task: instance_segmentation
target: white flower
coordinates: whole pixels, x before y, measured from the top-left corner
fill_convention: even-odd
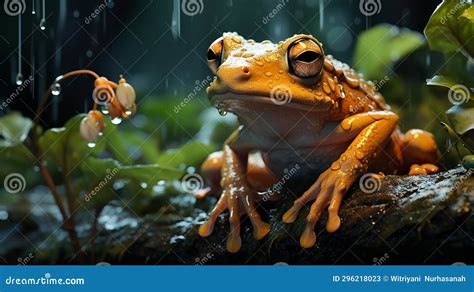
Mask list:
[[[134,88],[129,84],[127,83],[126,82],[124,78],[121,78],[117,87],[116,92],[116,96],[118,100],[123,107],[128,108],[132,106],[135,102],[136,96]]]

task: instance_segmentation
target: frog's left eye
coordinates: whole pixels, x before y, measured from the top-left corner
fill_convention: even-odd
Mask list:
[[[324,58],[322,49],[319,44],[312,40],[308,39],[300,39],[291,44],[288,50],[288,61],[291,72],[295,75],[302,78],[314,78],[320,75],[323,68]]]
[[[220,37],[211,44],[207,52],[207,57],[208,65],[213,72],[216,73],[218,68],[220,65],[222,60],[223,50],[223,39],[224,38]]]

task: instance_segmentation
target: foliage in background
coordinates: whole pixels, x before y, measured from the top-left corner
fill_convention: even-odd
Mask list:
[[[427,81],[427,85],[432,85],[441,86],[449,89],[448,95],[450,100],[453,105],[446,113],[447,118],[450,125],[444,124],[449,134],[450,139],[448,143],[449,148],[455,147],[459,154],[458,142],[462,142],[464,146],[471,154],[464,157],[463,161],[463,165],[467,167],[474,167],[474,118],[474,78],[472,66],[472,61],[474,57],[474,6],[466,1],[460,0],[445,0],[438,7],[432,15],[424,31],[431,49],[441,52],[444,56],[446,65],[442,69],[440,73]]]

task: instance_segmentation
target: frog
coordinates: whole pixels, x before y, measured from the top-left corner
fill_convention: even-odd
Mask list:
[[[404,133],[400,129],[398,116],[385,101],[374,82],[365,80],[363,75],[345,63],[324,52],[322,43],[312,35],[298,34],[276,43],[267,40],[260,42],[245,38],[234,32],[226,32],[212,43],[207,51],[207,63],[215,76],[206,90],[210,102],[223,115],[230,112],[237,116],[239,126],[224,143],[222,150],[210,154],[201,167],[201,174],[209,185],[195,193],[196,197],[216,196],[217,202],[198,231],[203,238],[212,235],[217,220],[227,209],[230,230],[226,242],[226,250],[231,253],[237,253],[242,245],[240,230],[242,216],[246,215],[251,222],[254,238],[261,241],[271,230],[271,226],[263,220],[257,208],[261,200],[261,191],[268,190],[290,173],[298,180],[311,184],[306,191],[294,199],[291,206],[282,216],[282,221],[290,225],[297,219],[302,208],[309,207],[304,229],[300,235],[299,244],[304,249],[314,247],[316,243],[316,225],[322,213],[327,209],[326,232],[333,233],[339,229],[342,221],[339,212],[344,196],[352,185],[366,174],[372,174],[379,180],[386,174],[428,175],[439,171],[440,153],[432,133],[418,129],[412,129]],[[276,201],[282,199],[274,196]]]

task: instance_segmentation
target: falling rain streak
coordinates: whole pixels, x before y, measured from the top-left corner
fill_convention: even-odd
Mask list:
[[[42,17],[40,21],[40,28],[41,30],[45,30],[46,28],[46,24],[45,7],[45,0],[42,0]]]
[[[18,71],[16,77],[16,84],[18,85],[22,85],[23,81],[22,68],[22,20],[21,15],[23,14],[19,14],[18,17]]]
[[[179,37],[180,37],[180,24],[181,26],[180,19],[181,10],[180,0],[174,0],[173,3],[172,19],[171,28],[172,34],[175,39]]]
[[[319,0],[319,21],[320,31],[324,30],[323,29],[324,21],[324,0]]]

